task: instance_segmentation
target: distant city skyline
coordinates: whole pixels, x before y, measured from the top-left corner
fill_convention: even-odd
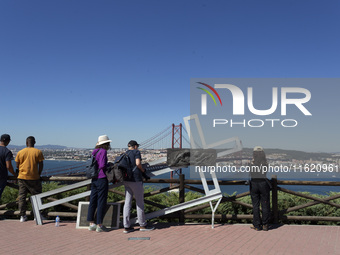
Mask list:
[[[19,0],[15,1],[0,1],[0,17],[2,37],[0,41],[0,94],[2,106],[0,133],[7,133],[11,135],[13,145],[23,145],[27,136],[36,136],[37,145],[52,144],[78,148],[93,148],[99,135],[107,134],[113,142],[111,147],[124,148],[129,140],[144,141],[172,124],[183,123],[183,117],[190,115],[190,78],[226,78],[230,77],[247,78],[282,78],[315,77],[320,78],[339,77],[340,34],[336,32],[340,24],[340,2],[335,0],[325,1],[264,1],[215,1],[195,0],[166,2],[162,1],[68,1]],[[302,127],[307,132],[291,133],[292,138],[302,139],[305,143],[289,144],[284,136],[267,140],[263,147],[328,152],[339,151],[339,134],[340,86],[325,88],[321,85],[312,87],[313,117],[319,124],[311,121]],[[240,137],[244,146],[249,148],[260,144],[262,133],[254,137]],[[312,134],[309,139],[302,137]]]
[[[41,149],[56,150],[69,150],[73,149],[78,150],[93,150],[93,147],[70,147],[62,145],[52,144],[43,144],[41,145],[37,145],[36,147]],[[340,156],[340,151],[329,152],[317,151],[310,151],[296,150],[290,149],[274,148],[266,147],[268,148],[264,148],[264,150],[269,151],[273,150],[288,151],[298,151],[308,153],[316,153],[314,154],[322,153],[338,155]],[[22,145],[10,144],[7,147],[10,149],[14,149],[19,150],[26,147],[26,145]],[[165,150],[170,148],[171,147],[167,147],[163,148],[141,148],[143,151],[143,149],[150,150]],[[126,147],[113,147],[110,149],[115,150],[126,149]],[[251,150],[254,148],[252,147],[243,147],[243,150]],[[187,148],[191,148],[189,147],[184,147]]]

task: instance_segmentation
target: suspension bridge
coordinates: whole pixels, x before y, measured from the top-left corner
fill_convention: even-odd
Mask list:
[[[188,136],[188,133],[182,124],[176,125],[172,124],[156,134],[145,140],[140,143],[140,149],[149,150],[157,149],[178,148],[189,148],[190,144]],[[72,164],[70,160],[70,164],[62,165],[55,167],[45,167],[41,175],[49,177],[49,176],[68,175],[83,175],[85,172],[86,162],[82,161],[76,162],[72,161]],[[157,169],[153,166],[146,170],[159,170],[157,167]],[[172,178],[172,172],[171,175]]]

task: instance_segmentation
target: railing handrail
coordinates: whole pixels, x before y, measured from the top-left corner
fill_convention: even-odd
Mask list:
[[[277,184],[282,185],[294,185],[327,186],[340,186],[340,182],[336,181],[312,181],[290,180],[277,180]],[[88,179],[84,176],[52,176],[50,177],[41,177],[41,181],[66,181],[64,182],[83,181]],[[244,180],[218,180],[219,185],[245,185],[246,181]],[[160,179],[152,178],[144,183],[180,183],[179,179]],[[183,184],[198,184],[198,185],[202,184],[201,180],[185,179]],[[17,178],[13,176],[9,176],[8,179],[11,180],[17,180]],[[212,180],[206,182],[210,185],[214,184]]]
[[[327,220],[329,217],[329,221],[335,221],[337,218],[340,222],[340,217],[316,216],[294,216],[284,215],[286,210],[288,212],[301,208],[312,206],[319,203],[330,204],[328,205],[334,206],[334,203],[328,202],[336,198],[331,197],[323,198],[316,198],[310,197],[313,201],[305,204],[296,206],[279,211],[278,206],[278,191],[287,193],[287,190],[279,187],[279,185],[295,185],[328,186],[340,186],[340,182],[334,181],[312,181],[290,180],[278,180],[276,176],[272,176],[273,189],[272,190],[272,207],[274,223],[278,223],[279,220],[298,220],[319,219],[323,221]],[[49,177],[42,177],[41,180],[44,181],[69,182],[76,182],[73,184],[47,193],[48,196],[62,192],[66,190],[74,189],[74,185],[80,182],[83,182],[84,186],[88,185],[91,182],[84,176],[53,176]],[[145,182],[148,183],[161,183],[165,184],[176,183],[182,185],[182,192],[184,188],[200,192],[205,192],[199,188],[188,185],[202,185],[201,180],[186,179],[182,178],[182,183],[180,179],[153,179]],[[50,202],[49,205],[54,206],[58,204],[64,204],[76,197],[77,198],[85,197],[89,195],[89,190],[78,195],[72,196],[72,198],[68,200],[67,198]],[[243,185],[247,182],[243,180],[218,180],[219,185]],[[251,208],[248,204],[238,201],[239,195],[232,197],[224,197],[222,202],[230,202]],[[296,196],[307,196],[296,192],[288,191]],[[184,201],[184,193],[180,192],[180,201]],[[8,179],[13,181],[18,178],[10,175]],[[182,219],[185,218],[191,217],[190,215],[185,215],[181,214]],[[188,210],[188,212],[195,211],[196,207]],[[243,217],[248,218],[248,215],[238,215],[242,218]],[[213,184],[213,181],[208,181],[207,184]],[[15,185],[11,183],[8,185],[15,187]],[[199,208],[205,206],[196,206]],[[32,201],[32,204],[37,203]],[[197,215],[192,217],[198,217]]]

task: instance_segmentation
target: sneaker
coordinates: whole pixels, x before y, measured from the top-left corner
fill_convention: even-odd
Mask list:
[[[250,227],[252,229],[256,231],[260,231],[263,229],[260,227],[255,227],[254,225]]]
[[[265,231],[268,231],[269,227],[268,225],[263,225],[263,229],[261,230]]]
[[[89,231],[95,231],[97,227],[97,225],[95,224],[91,224],[88,228]]]
[[[96,232],[106,232],[109,230],[104,226],[103,225],[101,226],[97,225],[96,230]]]
[[[124,228],[123,234],[124,233],[129,233],[135,230],[134,229],[133,227],[128,227],[130,228]]]
[[[140,231],[151,231],[155,229],[155,227],[153,226],[143,226],[145,227],[140,227]]]
[[[20,217],[20,222],[26,222],[27,220],[27,216],[25,215]]]

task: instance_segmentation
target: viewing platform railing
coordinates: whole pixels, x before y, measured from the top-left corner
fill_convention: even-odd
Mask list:
[[[276,176],[272,176],[271,206],[273,223],[279,223],[293,221],[310,221],[314,222],[327,221],[340,222],[340,217],[324,216],[309,216],[305,215],[297,216],[286,215],[291,212],[296,211],[322,203],[339,209],[340,204],[331,201],[340,198],[340,191],[337,195],[321,198],[299,192],[294,191],[281,187],[287,185],[328,186],[340,186],[340,182],[322,181],[305,181],[283,180],[278,180]],[[160,209],[165,209],[165,205],[148,200],[149,197],[178,188],[179,199],[178,204],[185,202],[185,189],[204,194],[204,190],[191,185],[202,185],[201,180],[185,179],[184,174],[180,174],[179,179],[151,179],[144,183],[163,184],[173,184],[144,194],[145,199],[145,203],[156,207]],[[196,220],[212,220],[212,214],[192,214],[195,212],[210,207],[209,203],[198,205],[172,214],[161,216],[164,218],[178,218],[179,222],[183,222],[187,219]],[[75,196],[70,199],[63,199],[59,200],[46,195],[45,199],[52,205],[61,205],[68,208],[72,212],[48,212],[46,216],[53,217],[57,216],[76,218],[77,214],[78,206],[69,202],[73,199],[78,199],[82,196]],[[87,180],[86,177],[72,176],[54,176],[50,177],[42,177],[42,182],[48,182],[77,183],[81,182],[84,184],[73,189],[87,186],[87,190],[82,197],[87,197],[90,193],[90,180]],[[278,192],[286,193],[307,199],[312,201],[306,203],[279,210]],[[250,209],[254,208],[249,204],[238,200],[251,194],[249,192],[245,192],[234,196],[223,196],[219,206],[225,203],[232,203]],[[221,222],[225,222],[229,220],[252,220],[252,214],[229,214],[226,211],[226,214],[215,214],[214,218]],[[0,205],[0,215],[14,216],[19,215],[19,211],[11,208],[17,208],[18,201],[13,201],[9,203]],[[219,185],[245,185],[245,181],[237,180],[231,181],[218,181]],[[110,186],[109,191],[122,196],[122,199],[116,203],[124,203],[124,193],[114,189],[116,186]],[[15,183],[16,177],[9,177],[8,187],[18,189],[18,187]],[[27,215],[33,215],[33,211],[27,211]],[[213,181],[208,181],[208,184],[213,184]],[[55,194],[52,190],[51,195]]]

